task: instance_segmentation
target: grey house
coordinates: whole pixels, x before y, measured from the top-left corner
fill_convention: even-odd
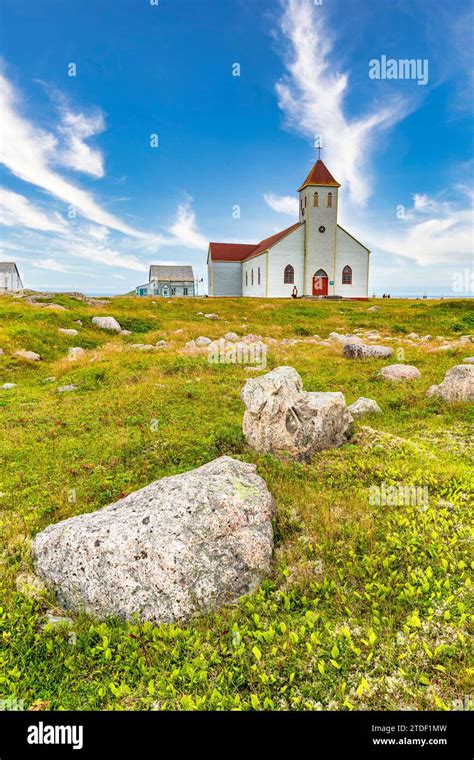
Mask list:
[[[136,293],[138,296],[185,297],[195,296],[195,282],[193,270],[192,266],[155,265],[151,265],[149,271],[149,282],[136,288]]]
[[[23,284],[16,265],[14,262],[0,262],[0,293],[3,293],[22,290],[23,288]]]

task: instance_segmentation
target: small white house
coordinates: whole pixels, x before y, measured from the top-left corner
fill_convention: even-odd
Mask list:
[[[0,262],[0,293],[13,292],[18,291],[23,289],[23,284],[15,262]]]
[[[149,271],[149,282],[136,288],[136,295],[141,296],[180,297],[189,297],[195,295],[195,282],[193,270],[192,266],[155,265],[151,265]]]
[[[299,190],[299,220],[289,227],[255,244],[210,243],[208,255],[208,274],[209,296],[234,296],[278,298],[295,296],[338,297],[362,299],[368,298],[369,261],[370,250],[337,223],[339,185],[319,158]]]

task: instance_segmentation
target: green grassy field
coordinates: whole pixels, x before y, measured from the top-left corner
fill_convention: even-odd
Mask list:
[[[115,298],[106,304],[91,304],[63,295],[53,300],[67,308],[56,312],[3,295],[0,299],[0,436],[0,574],[0,699],[22,699],[25,709],[245,709],[455,709],[472,689],[472,669],[469,664],[470,497],[473,491],[472,407],[447,404],[424,395],[430,385],[440,382],[448,369],[474,353],[474,344],[453,342],[462,335],[474,333],[472,301],[378,301],[379,312],[367,312],[373,302],[325,302],[198,299],[151,302],[147,299]],[[62,613],[50,592],[35,593],[24,585],[25,574],[33,573],[30,538],[51,523],[100,508],[158,478],[192,469],[225,453],[254,463],[275,498],[278,512],[273,573],[255,595],[230,608],[185,625],[157,626],[73,615],[73,628],[45,626],[45,612]],[[231,330],[241,335],[253,333],[278,340],[269,346],[268,369],[287,364],[299,371],[307,390],[342,391],[350,404],[362,395],[376,400],[385,413],[356,420],[351,443],[316,455],[310,465],[257,454],[246,446],[241,429],[244,410],[239,394],[250,373],[241,365],[208,363],[206,355],[190,356],[183,351],[186,341],[201,335],[218,339]],[[343,358],[341,345],[321,346],[309,342],[308,336],[378,329],[407,362],[420,368],[421,379],[391,385],[377,375],[381,367],[399,359],[354,361]],[[369,488],[383,484],[428,487],[429,505],[378,506],[370,503]],[[132,336],[112,336],[91,325],[95,315],[113,315]],[[148,353],[127,347],[132,343],[154,343],[164,337],[169,347]],[[19,348],[38,352],[43,359],[35,364],[11,357]],[[433,335],[432,341],[410,345],[405,336],[411,332]],[[67,357],[67,348],[82,345],[87,354],[73,363]],[[453,341],[451,350],[434,352],[438,335]],[[58,327],[79,329],[77,338],[58,333]],[[78,390],[59,395],[57,387],[73,383]],[[196,313],[217,312],[219,319],[211,322]],[[295,345],[281,344],[282,338],[299,339]],[[17,383],[13,389],[1,390],[4,382]]]

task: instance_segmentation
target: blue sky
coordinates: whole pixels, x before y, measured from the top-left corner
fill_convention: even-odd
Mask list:
[[[244,0],[137,0],[2,0],[0,43],[2,87],[2,121],[0,181],[1,260],[16,260],[27,287],[111,294],[125,292],[147,280],[148,265],[159,261],[191,263],[199,276],[205,276],[208,241],[256,242],[293,223],[297,217],[296,190],[316,159],[315,136],[320,135],[323,159],[340,184],[339,221],[372,250],[370,292],[472,294],[472,109],[473,79],[471,58],[473,5],[462,0]],[[374,79],[369,76],[369,62],[383,57],[427,61],[428,82],[420,85],[417,79]],[[151,135],[158,135],[158,147],[151,147]]]

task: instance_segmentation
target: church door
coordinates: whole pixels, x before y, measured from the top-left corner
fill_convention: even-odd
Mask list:
[[[324,270],[320,269],[314,274],[313,279],[313,296],[324,296],[328,294],[328,275]]]

